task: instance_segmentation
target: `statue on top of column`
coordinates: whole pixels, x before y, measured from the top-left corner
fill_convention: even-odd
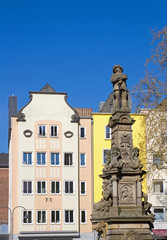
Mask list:
[[[128,107],[128,94],[126,82],[127,78],[127,75],[122,73],[123,72],[123,68],[119,65],[115,65],[113,68],[113,75],[111,77],[111,82],[113,83],[114,99],[114,109],[127,109]]]

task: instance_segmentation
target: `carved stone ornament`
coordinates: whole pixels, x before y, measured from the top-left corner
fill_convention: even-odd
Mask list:
[[[106,234],[106,229],[107,231],[106,227],[107,229],[107,224],[103,222],[99,222],[99,223],[93,225],[93,229],[97,231],[98,233],[98,237],[102,239],[103,238],[105,238]]]
[[[69,131],[65,132],[64,134],[66,138],[70,138],[74,135],[73,132]]]
[[[78,122],[79,120],[79,116],[77,112],[71,116],[72,122]]]
[[[122,236],[121,240],[143,240],[143,238],[136,232],[132,230],[129,230],[129,231],[125,233],[123,237]]]
[[[18,120],[17,118],[17,121],[26,121],[25,116],[25,114],[21,112],[19,112],[17,116]]]
[[[120,195],[121,199],[120,199],[122,203],[132,203],[133,201],[133,190],[132,186],[128,185],[123,185],[120,190],[121,196]]]
[[[23,132],[24,136],[28,138],[32,136],[32,134],[33,134],[31,130],[28,129]]]

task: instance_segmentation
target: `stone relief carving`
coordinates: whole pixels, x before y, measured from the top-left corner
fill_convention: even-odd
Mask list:
[[[133,202],[133,190],[132,186],[128,185],[123,185],[120,190],[120,194],[121,202],[124,203],[129,203]]]
[[[114,168],[125,170],[132,170],[142,169],[143,165],[138,157],[139,157],[139,149],[136,147],[131,150],[131,146],[127,143],[123,143],[125,144],[121,144],[120,148],[113,146],[112,149],[107,152],[105,157],[107,158],[107,161],[104,166],[103,171],[104,172],[108,171]]]
[[[142,235],[140,235],[136,232],[132,230],[129,230],[129,231],[125,233],[121,239],[122,240],[142,240],[144,239],[140,236]]]

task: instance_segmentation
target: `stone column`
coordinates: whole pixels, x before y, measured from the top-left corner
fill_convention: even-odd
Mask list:
[[[137,181],[137,205],[140,205],[141,207],[142,203],[142,192],[141,185],[141,181],[139,178]]]
[[[118,185],[117,178],[114,178],[113,181],[113,206],[117,206],[118,204]]]

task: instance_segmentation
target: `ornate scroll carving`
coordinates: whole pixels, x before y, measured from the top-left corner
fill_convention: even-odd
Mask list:
[[[123,237],[122,236],[121,240],[143,240],[143,238],[136,232],[132,230],[129,230],[129,231],[125,233]]]

